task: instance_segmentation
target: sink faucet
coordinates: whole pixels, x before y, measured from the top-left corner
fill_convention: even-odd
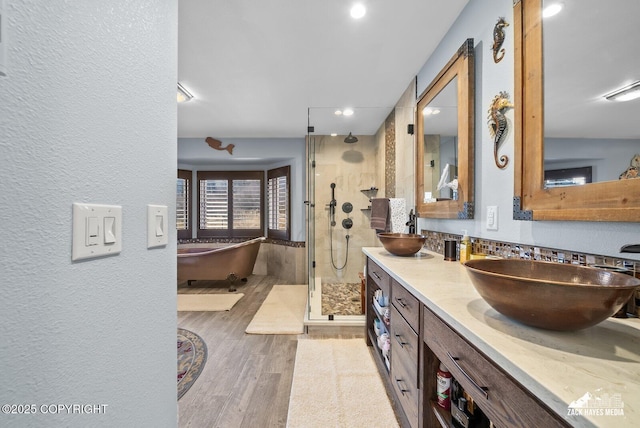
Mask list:
[[[416,217],[413,211],[413,209],[411,209],[409,215],[409,221],[405,224],[410,227],[409,228],[409,233],[411,234],[415,234],[416,230]]]
[[[639,316],[638,311],[640,303],[640,289],[636,289],[629,300],[626,304],[626,312],[628,316],[637,317]],[[623,253],[640,253],[640,244],[629,244],[621,247],[620,252]],[[634,274],[638,274],[637,273],[634,268]]]
[[[620,252],[623,253],[640,253],[640,244],[629,244],[621,247]]]

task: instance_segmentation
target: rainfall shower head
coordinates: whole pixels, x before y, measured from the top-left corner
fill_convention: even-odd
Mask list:
[[[352,135],[351,131],[348,136],[344,139],[344,142],[350,144],[352,143],[356,143],[358,140],[358,138]]]

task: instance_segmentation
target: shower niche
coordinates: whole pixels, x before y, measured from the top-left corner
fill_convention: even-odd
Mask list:
[[[359,190],[368,198],[368,203],[367,207],[363,208],[360,209],[363,211],[371,212],[371,201],[376,195],[379,189],[376,187],[372,187],[368,189],[363,189]]]

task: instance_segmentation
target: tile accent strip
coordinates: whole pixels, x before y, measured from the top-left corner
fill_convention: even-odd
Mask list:
[[[626,269],[633,272],[635,276],[640,278],[640,262],[626,259],[578,252],[567,250],[499,241],[471,237],[472,245],[472,253],[491,255],[506,258],[514,258],[575,264],[584,266],[603,265]],[[435,231],[421,230],[421,234],[427,237],[425,244],[426,249],[439,253],[444,255],[444,240],[458,240],[458,247],[462,236]],[[457,257],[459,260],[459,249]]]
[[[177,244],[190,244],[213,243],[241,243],[251,238],[193,238],[191,239],[182,239],[178,240]],[[263,243],[268,243],[277,245],[286,246],[297,248],[303,248],[306,246],[304,241],[290,241],[267,238]]]

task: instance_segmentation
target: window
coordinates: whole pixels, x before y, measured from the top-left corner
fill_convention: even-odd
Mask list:
[[[290,174],[290,166],[286,166],[277,169],[269,170],[267,174],[268,181],[267,186],[267,202],[268,208],[267,235],[269,238],[290,240],[290,192],[289,188]]]
[[[190,214],[191,204],[190,205],[191,183],[192,171],[186,170],[178,170],[177,179],[177,188],[176,193],[177,197],[176,204],[176,226],[178,239],[189,239],[192,237],[191,230]]]
[[[571,168],[552,170],[545,170],[545,188],[564,187],[568,186],[583,185],[592,182],[592,166],[585,166],[587,167]]]
[[[199,217],[198,237],[257,237],[263,235],[263,195],[264,171],[200,171],[197,173],[199,190]]]

